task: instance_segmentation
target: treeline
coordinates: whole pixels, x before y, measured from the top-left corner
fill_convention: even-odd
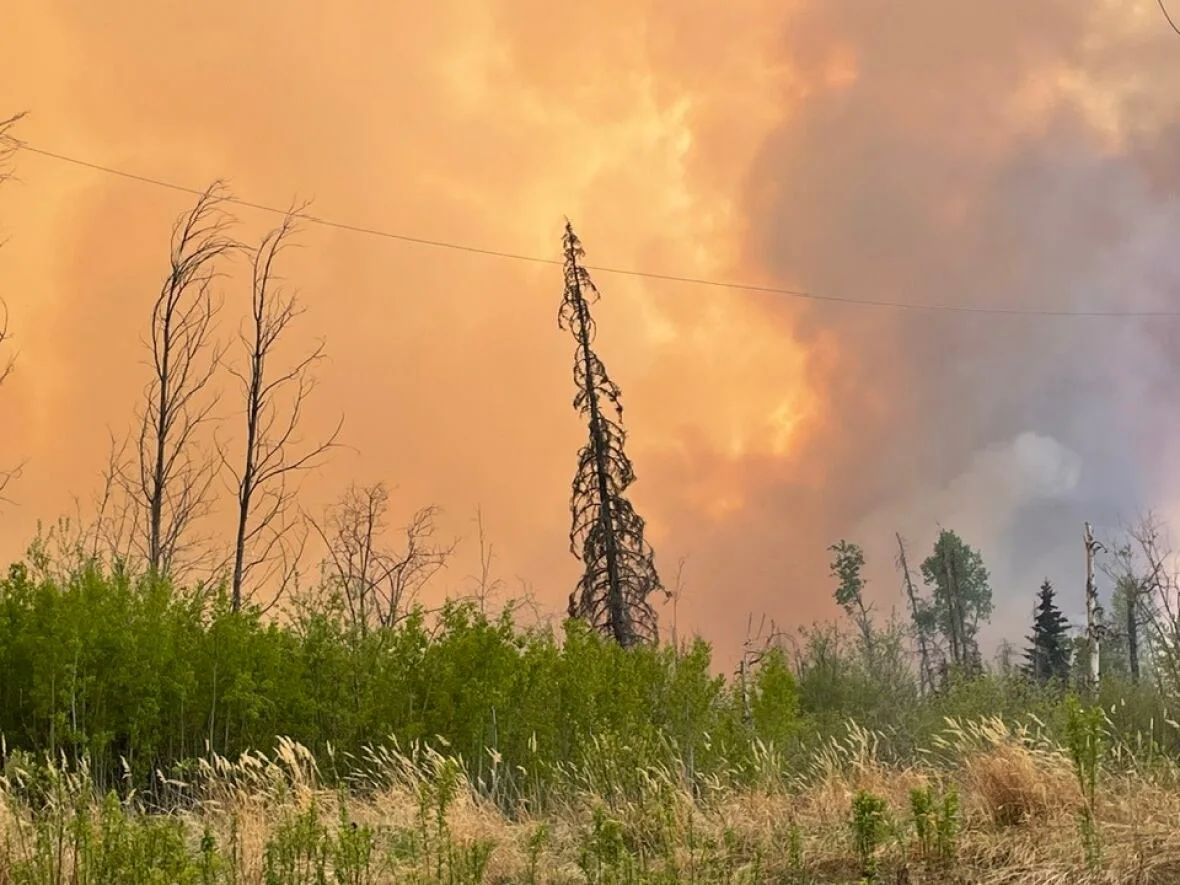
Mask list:
[[[901,578],[908,617],[898,627],[907,638],[920,695],[936,698],[954,685],[998,678],[1063,693],[1068,691],[1092,697],[1111,693],[1119,705],[1131,696],[1150,698],[1161,713],[1180,690],[1180,595],[1173,552],[1167,545],[1165,528],[1150,512],[1118,539],[1106,544],[1096,539],[1087,523],[1079,547],[1086,557],[1086,582],[1076,595],[1085,601],[1085,623],[1074,625],[1062,613],[1055,584],[1047,577],[1029,595],[1029,632],[1019,640],[1003,639],[993,662],[983,660],[978,634],[994,610],[990,575],[981,554],[952,530],[941,529],[930,553],[912,574],[904,540],[898,535],[896,564]],[[861,546],[843,539],[829,548],[835,600],[855,626],[859,651],[871,667],[879,663],[882,628],[865,593],[865,557]]]
[[[912,666],[909,629],[900,624],[875,625],[870,646],[859,632],[821,625],[764,646],[753,665],[731,678],[715,675],[709,644],[699,639],[679,649],[646,644],[628,649],[571,618],[559,628],[517,626],[511,604],[499,616],[484,615],[475,601],[452,603],[430,616],[418,606],[394,625],[361,627],[339,596],[322,588],[292,595],[283,617],[263,619],[257,609],[233,611],[228,589],[181,591],[162,581],[85,564],[56,578],[33,556],[28,563],[13,565],[0,585],[0,730],[8,754],[18,751],[88,762],[100,784],[149,788],[160,773],[182,772],[193,758],[272,749],[278,735],[291,737],[315,751],[326,769],[345,772],[363,763],[366,746],[417,741],[461,756],[477,779],[497,760],[522,791],[543,791],[564,768],[591,765],[610,745],[610,757],[626,766],[673,765],[693,778],[741,778],[768,747],[777,747],[787,765],[794,752],[844,734],[850,719],[889,738],[877,751],[885,758],[903,759],[954,717],[1000,716],[1011,722],[1041,721],[1050,730],[1064,727],[1066,686],[1040,684],[1015,668],[989,666],[975,676],[952,676],[925,696]],[[1179,750],[1161,692],[1111,673],[1099,688],[1099,700],[1111,711],[1114,734]]]

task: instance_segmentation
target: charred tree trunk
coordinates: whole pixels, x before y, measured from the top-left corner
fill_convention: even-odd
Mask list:
[[[609,471],[606,459],[609,443],[602,419],[597,391],[592,383],[586,386],[587,408],[589,412],[590,445],[593,451],[595,481],[598,492],[599,524],[602,536],[608,580],[607,595],[607,607],[610,614],[611,633],[622,646],[630,644],[634,633],[629,613],[624,603],[619,563],[618,544],[611,511],[611,492],[609,486]],[[578,318],[576,335],[580,343],[584,375],[588,380],[593,374],[591,351],[589,312],[575,275],[574,287]]]
[[[598,293],[587,271],[579,263],[584,253],[572,226],[567,223],[564,237],[565,289],[558,325],[571,331],[577,344],[574,374],[577,391],[573,406],[588,420],[588,441],[581,451],[571,495],[571,551],[582,560],[586,569],[569,602],[569,617],[581,617],[625,647],[657,640],[656,616],[647,597],[662,586],[654,565],[654,555],[644,538],[644,523],[623,493],[635,479],[633,468],[623,449],[626,436],[622,426],[621,391],[607,375],[605,367],[592,348],[595,330],[587,299]],[[604,405],[613,405],[618,416],[615,420],[604,413]]]

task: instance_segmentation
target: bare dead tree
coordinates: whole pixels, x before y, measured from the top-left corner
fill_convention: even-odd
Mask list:
[[[488,540],[486,532],[481,508],[477,507],[475,519],[477,527],[477,535],[479,548],[480,570],[478,575],[468,576],[474,584],[474,595],[481,614],[487,616],[487,605],[490,600],[503,586],[503,581],[498,578],[493,578],[491,569],[494,555],[494,545]]]
[[[1149,512],[1141,517],[1130,533],[1144,561],[1140,578],[1140,611],[1147,623],[1153,651],[1153,663],[1157,678],[1171,692],[1180,692],[1180,582],[1176,569],[1176,557],[1166,538],[1164,526],[1155,514]]]
[[[6,164],[20,147],[22,143],[11,133],[17,123],[26,116],[28,112],[21,112],[0,121],[0,163]],[[0,167],[0,181],[6,180],[10,175],[6,165]]]
[[[110,433],[107,461],[101,473],[102,483],[93,500],[95,516],[86,531],[86,542],[91,558],[98,562],[104,560],[116,567],[125,567],[132,559],[136,538],[141,536],[140,520],[143,508],[135,507],[122,492],[131,437],[120,439]]]
[[[455,548],[456,543],[442,544],[435,542],[437,508],[430,506],[418,510],[403,529],[402,549],[387,548],[384,537],[388,529],[389,492],[383,482],[363,487],[350,486],[336,504],[328,509],[322,521],[308,519],[327,549],[324,565],[324,585],[339,595],[351,624],[363,637],[372,627],[388,628],[394,626],[405,616],[418,593],[445,563]]]
[[[667,600],[672,602],[671,642],[673,649],[679,650],[678,613],[679,604],[686,589],[686,583],[684,579],[684,572],[689,556],[681,556],[677,562],[676,575],[672,586],[667,593]]]
[[[204,540],[193,536],[194,527],[210,512],[218,464],[215,452],[202,443],[202,432],[219,400],[212,384],[224,351],[215,337],[215,322],[222,305],[213,288],[221,274],[220,264],[241,247],[227,234],[233,220],[225,210],[228,196],[222,183],[215,182],[199,196],[194,206],[178,218],[172,230],[168,272],[152,305],[150,324],[151,375],[136,413],[139,427],[129,458],[113,465],[114,482],[122,496],[107,513],[112,522],[133,530],[128,547],[145,562],[151,573],[179,579],[205,561]]]
[[[898,545],[898,554],[896,564],[902,575],[919,655],[919,690],[922,695],[932,694],[935,688],[934,672],[932,668],[931,641],[929,619],[929,615],[923,611],[916,592],[908,565],[905,544],[899,532],[895,534]]]
[[[645,524],[624,494],[635,479],[634,469],[624,450],[626,434],[622,426],[621,392],[592,348],[596,329],[589,310],[589,300],[597,300],[598,292],[586,269],[580,263],[585,251],[568,221],[563,239],[565,290],[559,314],[559,327],[570,330],[576,342],[574,378],[577,391],[573,407],[588,421],[589,439],[580,452],[571,495],[571,552],[584,563],[584,572],[574,592],[570,594],[568,612],[571,618],[581,618],[625,647],[658,641],[656,614],[649,600],[650,594],[663,588],[655,567],[653,550],[644,538]],[[615,408],[617,421],[604,413],[607,404]]]
[[[275,263],[296,231],[295,218],[304,207],[293,208],[278,227],[266,233],[252,258],[251,317],[239,337],[246,359],[246,369],[228,368],[241,384],[245,433],[244,445],[236,460],[227,455],[223,446],[217,448],[236,485],[236,528],[231,586],[233,611],[239,610],[258,588],[275,582],[272,606],[292,582],[307,538],[294,517],[295,475],[318,466],[323,456],[336,445],[343,423],[343,416],[325,441],[305,445],[298,435],[307,402],[316,384],[314,369],[325,356],[322,341],[285,369],[275,370],[276,350],[294,320],[304,312],[295,293],[283,291]]]
[[[1102,611],[1094,578],[1094,558],[1097,552],[1105,552],[1105,547],[1094,538],[1090,522],[1085,522],[1083,537],[1084,542],[1086,583],[1085,590],[1085,600],[1087,624],[1086,635],[1089,669],[1088,682],[1091,690],[1097,690],[1100,678],[1100,657],[1102,634]]]

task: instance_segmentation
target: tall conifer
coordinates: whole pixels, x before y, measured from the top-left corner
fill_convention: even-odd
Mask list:
[[[1056,606],[1054,589],[1047,577],[1040,588],[1032,635],[1029,639],[1031,645],[1024,654],[1027,662],[1026,671],[1036,682],[1043,684],[1055,680],[1063,682],[1068,681],[1071,659],[1071,644],[1067,633],[1069,626],[1067,620]]]
[[[657,641],[656,615],[648,598],[653,591],[662,589],[651,548],[644,538],[645,524],[624,494],[636,477],[624,449],[626,434],[622,425],[621,390],[609,377],[603,363],[592,349],[596,328],[588,307],[599,295],[586,269],[580,264],[585,252],[568,221],[563,239],[565,290],[559,314],[559,326],[572,332],[576,346],[574,378],[577,391],[573,406],[588,423],[588,440],[579,453],[571,499],[571,552],[584,563],[584,572],[569,599],[569,616],[586,620],[592,627],[625,647]],[[607,407],[614,409],[615,417],[606,414]]]

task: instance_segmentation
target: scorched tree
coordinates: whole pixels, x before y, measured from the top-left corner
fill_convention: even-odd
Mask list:
[[[593,350],[596,328],[588,307],[600,295],[582,263],[585,251],[568,221],[563,240],[565,290],[559,314],[559,327],[571,331],[576,345],[574,376],[577,391],[573,406],[588,423],[588,440],[579,453],[571,499],[571,551],[584,565],[584,572],[569,599],[569,617],[583,619],[596,630],[614,639],[623,647],[658,641],[656,615],[648,597],[655,591],[663,589],[655,567],[653,551],[644,538],[645,523],[624,494],[635,479],[633,467],[623,448],[627,436],[622,425],[621,390],[609,377],[603,363]],[[616,417],[607,416],[606,409],[612,408]]]

